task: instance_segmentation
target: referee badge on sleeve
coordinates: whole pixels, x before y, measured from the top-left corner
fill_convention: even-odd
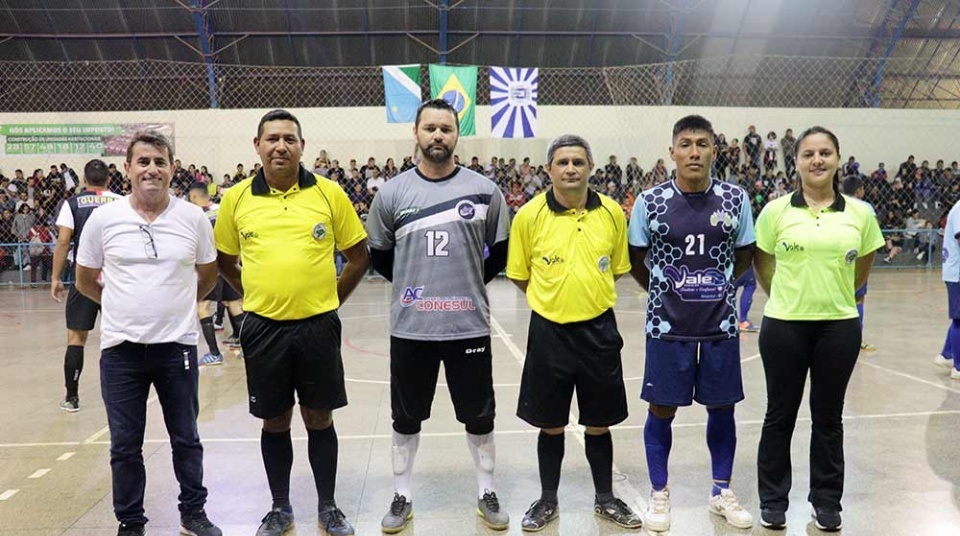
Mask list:
[[[858,249],[852,249],[847,252],[845,256],[845,260],[847,264],[853,264],[857,260],[858,256]]]
[[[605,255],[600,258],[598,262],[598,267],[601,272],[605,273],[609,269],[610,265],[610,257]]]
[[[324,239],[327,233],[326,226],[322,223],[317,223],[315,227],[313,228],[312,235],[315,240],[319,241]]]

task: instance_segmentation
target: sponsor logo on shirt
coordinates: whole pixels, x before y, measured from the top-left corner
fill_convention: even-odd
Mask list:
[[[710,221],[710,225],[715,227],[721,225],[724,227],[732,227],[733,223],[732,216],[722,210],[718,210],[711,214]]]
[[[397,216],[397,219],[403,218],[403,217],[416,214],[420,211],[420,207],[411,207],[400,210]]]
[[[564,259],[558,255],[554,255],[550,256],[543,256],[542,259],[547,266],[556,265],[564,263]]]
[[[711,268],[690,272],[686,266],[679,267],[667,266],[664,270],[664,276],[672,282],[674,291],[678,294],[682,301],[717,301],[723,298],[727,285],[726,277],[721,271]]]
[[[254,231],[241,231],[240,233],[240,237],[245,240],[249,240],[253,238],[259,238],[259,234]]]
[[[476,215],[476,209],[473,203],[469,201],[463,201],[457,204],[457,211],[460,217],[465,220],[472,220]]]
[[[782,242],[783,247],[786,252],[801,252],[805,251],[804,247],[797,243],[792,243]]]
[[[424,296],[424,291],[425,287],[421,286],[415,287],[406,287],[401,298],[400,305],[405,308],[414,307],[416,311],[425,312],[438,311],[453,312],[475,311],[476,307],[473,298],[469,297],[455,296],[444,296],[438,297]]]
[[[94,207],[103,205],[111,202],[117,199],[116,198],[104,196],[78,196],[77,201],[78,207],[94,206]]]
[[[479,354],[484,352],[486,348],[485,346],[481,346],[483,347],[474,348],[470,348],[466,349],[464,353],[468,355],[473,354]]]

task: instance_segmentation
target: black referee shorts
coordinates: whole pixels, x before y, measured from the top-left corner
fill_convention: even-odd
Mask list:
[[[391,337],[391,389],[392,417],[395,422],[418,423],[429,419],[437,384],[440,364],[443,363],[447,383],[458,421],[465,424],[485,420],[492,420],[495,416],[495,402],[492,375],[492,356],[490,335],[476,338],[445,341],[421,341]]]
[[[221,301],[226,302],[239,300],[243,297],[239,293],[230,286],[222,276],[218,276],[216,284],[213,290],[200,301],[211,301],[216,303]]]
[[[100,311],[100,305],[94,301],[80,293],[77,289],[75,285],[70,287],[65,308],[66,324],[67,329],[79,331],[91,331],[95,326],[98,315]]]
[[[294,406],[294,391],[301,406],[306,408],[332,410],[347,406],[347,400],[341,352],[341,323],[335,310],[304,319],[283,321],[269,319],[251,312],[247,313],[240,330],[239,339],[243,352],[249,397],[249,412],[260,419],[270,419],[281,415]]]
[[[575,389],[579,408],[579,425],[601,427],[616,425],[628,417],[627,400],[621,364],[621,352],[623,341],[618,331],[614,311],[610,309],[588,321],[560,324],[547,320],[535,312],[531,313],[528,334],[527,352],[522,375],[517,415],[529,424],[541,428],[558,428],[568,425],[570,406]]]

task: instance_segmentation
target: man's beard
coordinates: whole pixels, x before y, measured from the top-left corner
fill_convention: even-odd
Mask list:
[[[421,146],[420,149],[423,158],[435,164],[444,164],[449,162],[452,158],[452,150],[446,146],[433,144],[426,147]],[[444,150],[442,156],[436,157],[431,151],[435,148],[440,148]]]

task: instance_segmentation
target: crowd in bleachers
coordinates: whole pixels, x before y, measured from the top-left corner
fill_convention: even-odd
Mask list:
[[[955,160],[948,166],[940,159],[931,167],[926,159],[917,164],[912,154],[891,173],[882,161],[870,174],[865,174],[855,156],[850,156],[841,168],[842,178],[854,176],[861,179],[865,187],[864,200],[873,204],[883,230],[904,230],[900,234],[891,233],[885,258],[889,259],[906,249],[916,252],[925,247],[923,229],[940,228],[947,212],[960,198],[960,167]],[[48,244],[56,239],[55,221],[62,201],[82,189],[81,178],[65,163],[50,166],[48,173],[39,168],[27,177],[19,168],[11,179],[0,172],[0,245],[0,271],[23,266],[32,269],[31,280],[48,281],[53,249]],[[741,140],[717,133],[715,140],[714,176],[721,180],[737,183],[748,192],[756,216],[769,200],[794,192],[799,182],[795,165],[796,139],[789,128],[781,138],[774,131],[761,138],[752,124]],[[345,165],[322,150],[310,167],[313,171],[340,184],[361,216],[365,216],[380,187],[399,173],[415,166],[413,158],[408,156],[397,166],[393,158],[387,158],[382,165],[372,155],[361,166],[356,159],[349,159]],[[615,154],[603,160],[596,154],[597,166],[589,180],[592,187],[618,201],[628,217],[639,192],[673,178],[675,174],[661,158],[645,168],[632,156],[624,166]],[[528,156],[520,161],[493,156],[483,160],[474,155],[468,163],[457,158],[457,163],[485,176],[497,183],[514,213],[529,200],[550,186],[550,179],[542,164],[532,162]],[[185,167],[176,159],[171,184],[172,195],[185,196],[190,185],[196,182],[207,183],[215,202],[224,189],[257,173],[260,163],[248,169],[241,162],[232,173],[224,173],[218,181],[205,165],[190,164]],[[131,191],[129,181],[114,164],[110,164],[110,190],[123,196]]]

